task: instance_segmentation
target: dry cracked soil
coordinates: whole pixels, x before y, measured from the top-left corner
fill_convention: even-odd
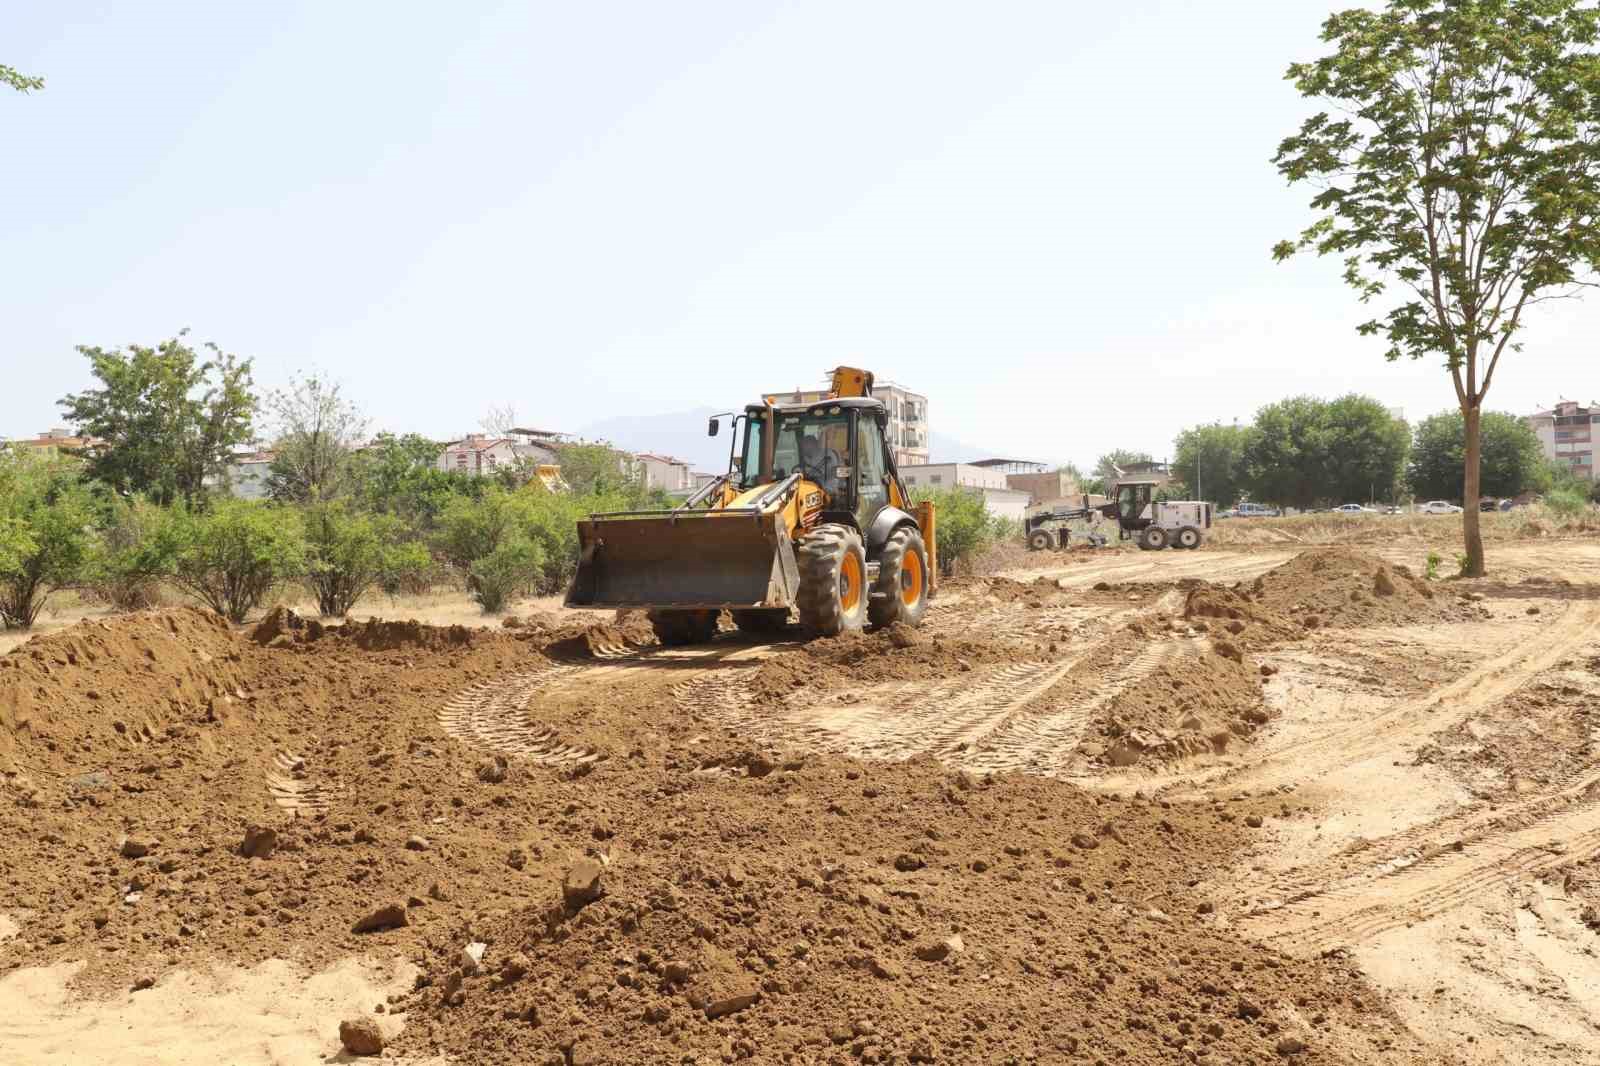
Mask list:
[[[1600,539],[1580,536],[1498,546],[1491,580],[1425,581],[1419,544],[1089,554],[943,588],[923,626],[806,643],[793,633],[758,643],[727,629],[703,647],[661,649],[640,617],[552,614],[484,629],[381,620],[329,625],[280,609],[243,628],[184,607],[92,620],[28,641],[0,659],[0,1061],[11,1063],[323,1062],[369,1052],[411,1063],[1600,1063]]]

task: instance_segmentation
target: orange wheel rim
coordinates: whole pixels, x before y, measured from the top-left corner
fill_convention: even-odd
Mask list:
[[[862,577],[859,559],[853,553],[846,553],[840,573],[840,601],[844,610],[853,611],[861,599]]]
[[[918,553],[911,551],[903,557],[901,576],[901,598],[904,605],[913,606],[921,599],[923,581],[921,557]]]

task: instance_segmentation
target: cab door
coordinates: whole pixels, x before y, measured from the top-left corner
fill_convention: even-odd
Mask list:
[[[871,412],[857,411],[856,431],[857,449],[855,467],[851,472],[856,494],[856,518],[862,530],[866,530],[877,515],[889,502],[888,481],[881,428]]]

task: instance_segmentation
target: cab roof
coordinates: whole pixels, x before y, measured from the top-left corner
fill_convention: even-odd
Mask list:
[[[791,414],[822,413],[831,408],[877,410],[885,409],[881,400],[870,397],[840,397],[799,404],[774,404],[774,409],[780,413]],[[747,414],[762,415],[765,411],[765,405],[751,404],[745,408]]]

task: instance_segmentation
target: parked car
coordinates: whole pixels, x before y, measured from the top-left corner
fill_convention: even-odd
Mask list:
[[[1510,511],[1518,506],[1516,500],[1512,498],[1501,499],[1498,510],[1504,512]]]
[[[1422,504],[1418,509],[1419,513],[1431,515],[1449,515],[1462,513],[1463,508],[1447,501],[1435,500]]]
[[[1404,513],[1404,510],[1398,505],[1389,505],[1382,509],[1384,515],[1400,515]]]
[[[1356,503],[1348,503],[1333,509],[1333,513],[1345,514],[1349,515],[1375,513],[1373,509],[1364,506]]]
[[[1236,510],[1236,516],[1241,518],[1260,517],[1278,517],[1282,515],[1278,508],[1256,503],[1244,502],[1239,504]]]
[[[1501,509],[1500,502],[1496,498],[1490,497],[1484,497],[1480,499],[1479,508],[1480,512],[1495,512]]]

